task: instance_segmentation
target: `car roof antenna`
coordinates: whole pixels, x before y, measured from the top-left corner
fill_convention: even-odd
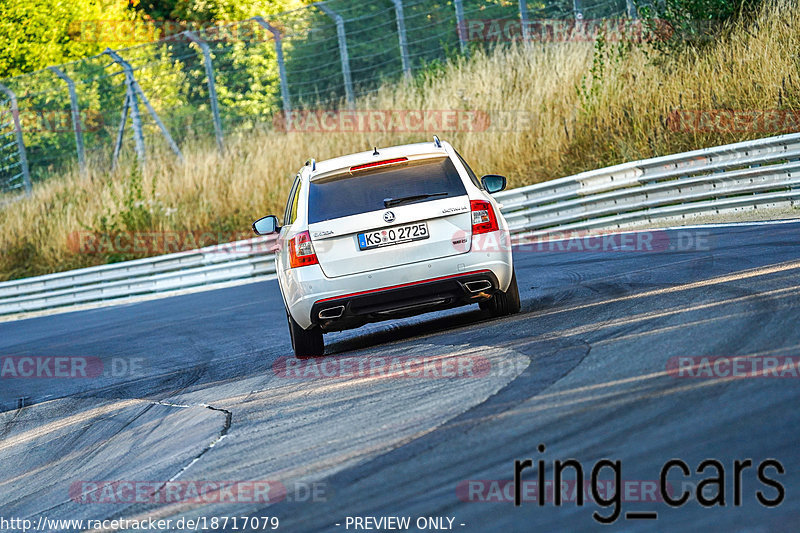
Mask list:
[[[437,148],[442,148],[441,142],[438,136],[436,135],[433,136],[434,141],[434,145],[435,144]]]
[[[376,156],[380,155],[378,150],[376,145],[374,148],[374,151],[372,155],[375,156]]]

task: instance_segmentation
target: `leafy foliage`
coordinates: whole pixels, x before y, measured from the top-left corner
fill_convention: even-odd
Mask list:
[[[226,22],[242,20],[256,15],[267,16],[299,7],[312,2],[308,0],[209,0],[200,2],[183,0],[138,0],[135,5],[135,9],[151,20],[167,20],[183,22]]]
[[[0,0],[0,78],[14,76],[96,53],[102,49],[101,43],[75,39],[74,31],[77,24],[87,20],[131,20],[135,14],[122,2],[118,1],[78,0]]]
[[[755,13],[763,0],[741,0],[733,2],[726,0],[661,0],[653,3],[642,1],[637,2],[637,6],[646,26],[652,34],[652,42],[655,49],[663,53],[671,53],[680,51],[690,47],[712,42],[714,38],[724,26],[726,22],[741,16],[749,16]]]

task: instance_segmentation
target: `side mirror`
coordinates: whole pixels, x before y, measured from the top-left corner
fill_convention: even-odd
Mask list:
[[[258,235],[267,235],[276,233],[280,228],[277,217],[273,215],[269,215],[256,221],[252,225],[253,231]]]
[[[492,194],[504,190],[506,187],[506,179],[504,176],[492,174],[488,174],[490,175],[485,175],[481,178],[481,182],[486,191]]]

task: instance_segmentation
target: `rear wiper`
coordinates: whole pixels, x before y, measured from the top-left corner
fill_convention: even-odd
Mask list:
[[[422,200],[433,197],[440,196],[446,196],[449,194],[446,192],[438,192],[440,193],[425,194],[396,198],[386,198],[383,202],[385,207],[387,208],[399,205],[406,203],[411,203],[417,201]]]

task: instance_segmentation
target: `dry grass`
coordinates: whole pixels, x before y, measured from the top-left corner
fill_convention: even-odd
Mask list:
[[[800,106],[800,15],[794,2],[782,1],[768,5],[755,24],[732,29],[729,36],[700,52],[660,58],[640,47],[629,48],[610,42],[601,54],[589,43],[511,47],[457,62],[401,86],[386,86],[357,104],[358,109],[467,109],[497,112],[524,111],[534,119],[525,129],[503,132],[430,132],[415,134],[285,133],[265,131],[227,138],[228,152],[221,156],[207,146],[188,147],[184,166],[176,163],[170,154],[152,154],[144,173],[141,195],[137,195],[130,162],[113,175],[95,167],[87,181],[74,173],[38,185],[33,196],[0,211],[1,280],[120,260],[128,256],[80,254],[70,247],[70,236],[79,231],[115,228],[127,231],[187,231],[246,232],[252,219],[263,214],[281,212],[294,172],[308,157],[325,158],[379,146],[426,140],[435,133],[452,142],[480,173],[498,172],[508,176],[513,187],[626,161],[775,134],[784,132],[674,131],[667,119],[675,109],[799,110]]]

